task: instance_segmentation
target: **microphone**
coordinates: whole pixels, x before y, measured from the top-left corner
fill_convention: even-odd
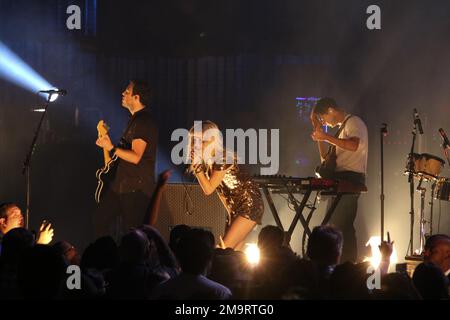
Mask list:
[[[386,123],[382,123],[382,125],[381,132],[384,137],[386,137],[388,134],[387,124]]]
[[[67,94],[67,90],[61,89],[54,89],[50,90],[42,90],[38,92],[41,93],[48,94],[50,95],[55,94],[59,95],[64,96]]]
[[[414,109],[414,124],[418,126],[418,130],[421,135],[423,134],[423,130],[420,118],[419,119],[419,115],[417,109]]]
[[[438,128],[440,129],[438,130],[443,140],[443,147],[445,148],[446,146],[450,146],[450,143],[447,136],[446,135],[443,129],[442,128]]]

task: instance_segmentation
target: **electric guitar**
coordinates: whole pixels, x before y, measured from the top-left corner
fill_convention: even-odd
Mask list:
[[[320,165],[316,167],[315,172],[316,176],[320,178],[328,179],[332,178],[336,168],[336,162],[337,158],[336,153],[336,148],[334,145],[330,146],[329,146],[328,150],[322,161]]]
[[[114,154],[112,158],[109,153],[110,152],[103,148],[104,166],[96,171],[96,177],[98,181],[97,187],[95,193],[95,199],[97,203],[99,203],[102,192],[106,184],[110,183],[114,177],[117,165],[117,161],[118,157]],[[100,138],[108,134],[109,128],[106,123],[102,120],[100,120],[97,125],[98,137]]]
[[[317,177],[322,178],[329,179],[333,179],[336,168],[337,155],[336,154],[336,145],[330,145],[326,154],[323,158],[323,160],[320,165],[316,167],[315,173]],[[340,134],[344,129],[346,123],[353,115],[349,115],[341,125],[337,132],[336,131],[335,137],[338,138]]]

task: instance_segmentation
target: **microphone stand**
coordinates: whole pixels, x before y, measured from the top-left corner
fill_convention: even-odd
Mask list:
[[[24,161],[24,165],[22,170],[22,174],[26,175],[26,216],[25,218],[26,222],[25,226],[28,230],[29,224],[30,204],[31,182],[31,159],[34,152],[41,128],[45,117],[47,112],[48,107],[50,103],[50,100],[53,94],[49,94],[45,105],[43,109],[44,109],[33,138],[28,152]]]
[[[381,192],[380,196],[381,208],[381,240],[383,243],[384,239],[384,202],[385,198],[384,191],[384,137],[386,137],[388,133],[387,130],[387,124],[383,123],[380,132],[380,137],[381,159]]]
[[[412,132],[413,137],[410,151],[408,159],[408,181],[410,185],[410,213],[409,211],[410,217],[410,239],[409,244],[410,252],[410,256],[413,256],[414,252],[413,246],[414,230],[414,172],[415,168],[414,159],[414,150],[417,132],[417,123],[418,122],[414,121],[414,126]]]

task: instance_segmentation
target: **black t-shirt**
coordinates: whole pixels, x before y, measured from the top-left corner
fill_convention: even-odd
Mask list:
[[[137,165],[126,161],[119,158],[116,175],[112,185],[112,190],[117,193],[128,193],[136,191],[142,191],[150,197],[155,183],[155,164],[157,143],[158,137],[157,126],[149,112],[144,108],[131,116],[118,147],[130,150],[132,145],[132,141],[136,139],[141,139],[145,141],[147,145],[140,161]]]

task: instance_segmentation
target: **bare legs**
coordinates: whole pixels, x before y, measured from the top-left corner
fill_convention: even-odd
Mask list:
[[[223,243],[226,249],[227,248],[239,249],[242,245],[245,239],[255,226],[256,222],[245,218],[238,215],[233,221],[231,225],[226,232],[223,238]]]

